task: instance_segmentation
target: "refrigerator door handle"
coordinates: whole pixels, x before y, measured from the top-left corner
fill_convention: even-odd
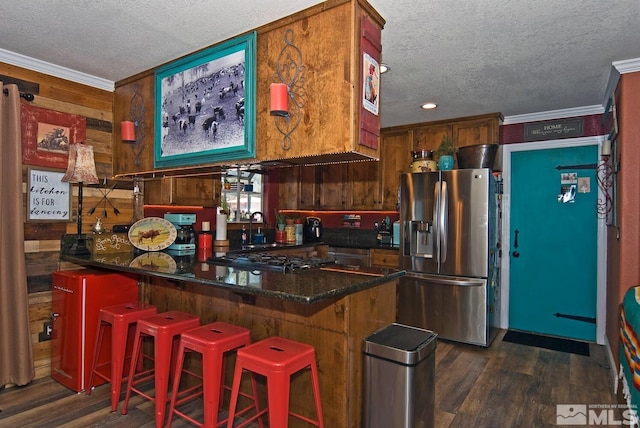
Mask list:
[[[440,183],[439,181],[434,184],[434,193],[433,216],[433,226],[432,235],[435,239],[431,242],[434,242],[436,247],[434,252],[436,260],[439,265],[440,261],[440,234],[439,219],[440,193]]]
[[[448,213],[448,197],[447,182],[442,180],[442,186],[441,191],[440,200],[438,205],[440,209],[439,221],[441,248],[440,255],[441,253],[441,263],[445,263],[447,256],[447,246],[448,219],[447,221]]]
[[[409,272],[402,278],[413,279],[417,279],[422,280],[429,283],[435,284],[455,286],[483,286],[487,280],[480,278],[450,277],[435,275],[423,274],[415,272]]]

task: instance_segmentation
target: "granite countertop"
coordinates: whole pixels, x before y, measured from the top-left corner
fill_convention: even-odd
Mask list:
[[[186,256],[175,256],[161,250],[160,252],[133,252],[78,256],[61,253],[60,259],[78,264],[179,281],[199,283],[229,289],[237,293],[249,295],[258,295],[304,303],[313,303],[329,299],[342,297],[358,291],[391,281],[404,275],[406,271],[384,268],[352,268],[341,265],[329,265],[286,273],[217,264],[211,261],[199,261],[196,255]]]

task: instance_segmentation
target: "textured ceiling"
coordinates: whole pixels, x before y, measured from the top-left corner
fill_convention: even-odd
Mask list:
[[[509,116],[601,105],[613,62],[640,58],[640,0],[539,0],[534,2],[521,0],[469,0],[453,2],[418,0],[369,0],[387,22],[383,31],[383,61],[393,69],[383,77],[381,91],[381,118],[383,127],[495,112]],[[320,2],[316,0],[235,0],[227,2],[168,0],[100,0],[58,0],[17,2],[0,0],[2,23],[0,27],[0,61],[14,53],[111,81],[117,81],[288,15]],[[440,104],[438,110],[426,112],[417,107],[427,100]]]

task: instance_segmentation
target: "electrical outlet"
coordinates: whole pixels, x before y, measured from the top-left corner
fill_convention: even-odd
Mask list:
[[[43,323],[43,331],[39,333],[39,342],[47,341],[51,339],[52,331],[52,326],[51,322],[47,322]]]

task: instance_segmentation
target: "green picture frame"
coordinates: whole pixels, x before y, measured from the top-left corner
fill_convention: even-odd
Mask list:
[[[255,158],[256,32],[251,32],[202,50],[158,68],[155,73],[155,112],[154,167],[158,168],[200,165],[226,161]]]

